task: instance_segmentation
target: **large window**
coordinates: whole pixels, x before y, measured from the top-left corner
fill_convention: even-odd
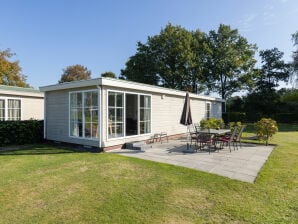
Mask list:
[[[114,138],[128,136],[135,136],[137,135],[151,133],[151,96],[139,94],[108,91],[108,138]]]
[[[21,120],[21,100],[19,99],[5,98],[1,98],[0,101],[0,120]]]
[[[70,136],[77,137],[94,139],[98,139],[98,93],[95,89],[94,91],[74,92],[70,94]]]

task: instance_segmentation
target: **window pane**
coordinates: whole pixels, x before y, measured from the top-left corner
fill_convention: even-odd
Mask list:
[[[71,136],[80,137],[82,137],[83,131],[82,133],[83,127],[83,126],[81,122],[71,122],[71,128],[70,132]]]
[[[92,105],[92,93],[90,92],[85,92],[84,95],[85,107],[91,107]]]
[[[72,109],[71,112],[71,120],[74,121],[82,121],[82,110],[80,109]]]
[[[150,122],[140,122],[140,134],[143,134],[150,133]]]
[[[96,109],[97,110],[92,110],[91,113],[92,118],[92,122],[98,123],[98,110]]]
[[[108,106],[115,107],[115,93],[113,92],[109,92],[108,95],[109,93],[108,98]]]
[[[123,107],[123,94],[121,93],[117,93],[117,105],[115,106],[119,107]]]
[[[123,126],[124,128],[123,123],[116,123],[116,137],[123,137],[124,135],[123,128]]]
[[[92,105],[93,107],[97,107],[98,105],[98,92],[97,91],[93,91],[92,94]]]
[[[116,131],[114,123],[110,122],[108,124],[108,132],[109,138],[112,138],[117,137],[115,136],[116,132]]]
[[[108,112],[109,111],[108,117],[109,119],[109,121],[115,122],[116,121],[115,112],[116,109],[112,108],[109,108]]]
[[[92,136],[90,137],[94,138],[98,138],[98,123],[92,123]]]
[[[91,134],[92,126],[91,128],[92,123],[86,123],[85,121],[85,138],[91,138]]]
[[[144,107],[144,95],[140,95],[140,107]]]
[[[117,113],[116,114],[116,121],[119,122],[123,122],[123,109],[121,108],[117,109],[116,110]]]
[[[92,111],[88,108],[85,109],[85,115],[84,113],[85,117],[85,122],[92,122],[91,112]]]
[[[144,107],[149,108],[151,108],[151,97],[149,96],[144,96],[145,100],[144,99],[145,103],[144,101]]]

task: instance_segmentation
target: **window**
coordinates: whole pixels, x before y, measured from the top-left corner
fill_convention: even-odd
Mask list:
[[[210,109],[211,107],[210,103],[206,103],[206,117],[208,121],[210,117]]]
[[[108,95],[108,137],[110,138],[123,137],[124,135],[124,95],[123,93],[115,92],[109,92]]]
[[[5,100],[4,99],[0,99],[0,121],[6,120],[5,119]]]
[[[109,91],[108,94],[108,138],[114,138],[128,136],[135,136],[137,135],[151,133],[151,96],[144,95],[132,93],[128,93]]]
[[[74,92],[70,93],[70,136],[77,137],[93,139],[98,139],[98,91],[85,91],[83,92]]]
[[[150,133],[151,132],[150,127],[151,129],[151,97],[149,96],[140,95],[140,134]]]
[[[8,120],[21,120],[21,100],[12,99],[8,99],[8,105],[7,103],[8,111]]]
[[[21,99],[17,99],[9,98],[3,97],[5,98],[0,98],[0,120],[21,120]]]

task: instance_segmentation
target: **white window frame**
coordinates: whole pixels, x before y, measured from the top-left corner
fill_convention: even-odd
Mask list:
[[[23,103],[22,98],[18,97],[6,97],[0,96],[0,99],[3,100],[4,100],[5,110],[5,117],[4,121],[9,121],[8,116],[8,100],[20,100],[21,105],[20,106],[20,111],[21,109],[20,116],[20,120],[23,120]],[[11,121],[13,121],[12,119]],[[16,121],[15,119],[14,121]]]
[[[141,93],[139,92],[123,91],[119,90],[107,89],[106,100],[106,106],[107,110],[106,117],[106,139],[107,141],[118,140],[122,139],[138,137],[151,135],[152,133],[152,94]],[[124,98],[123,100],[124,106],[124,116],[123,114],[124,120],[124,130],[123,137],[121,137],[109,138],[108,125],[108,119],[109,121],[108,112],[108,107],[109,109],[108,102],[108,97],[110,92],[114,92],[123,94]],[[126,94],[133,94],[137,95],[138,99],[138,133],[139,134],[135,135],[126,136]],[[151,106],[150,115],[151,122],[150,123],[150,133],[148,133],[140,134],[140,95],[149,96],[150,96],[150,102]]]
[[[89,89],[87,90],[83,90],[73,91],[69,92],[69,98],[68,107],[69,111],[68,116],[69,114],[68,121],[69,126],[68,129],[69,129],[68,132],[70,138],[80,139],[91,140],[99,141],[100,139],[100,132],[98,132],[98,137],[96,138],[89,137],[85,137],[85,102],[84,93],[89,92],[96,92],[97,94],[98,99],[100,96],[98,93],[98,89]],[[83,126],[82,131],[82,137],[76,136],[72,136],[71,133],[71,119],[70,121],[71,115],[71,94],[74,93],[82,93],[82,122]],[[99,99],[97,100],[98,106],[98,113],[99,115],[100,111]],[[98,118],[98,128],[99,130],[100,121]]]

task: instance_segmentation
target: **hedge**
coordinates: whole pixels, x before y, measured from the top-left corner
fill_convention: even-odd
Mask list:
[[[42,141],[43,139],[43,120],[27,120],[23,121],[0,121],[0,146],[11,145],[18,145],[25,144],[38,143]]]
[[[242,122],[242,123],[246,121],[246,113],[244,112],[224,112],[226,113],[222,113],[222,117],[225,123],[234,122],[238,122],[238,121]]]

